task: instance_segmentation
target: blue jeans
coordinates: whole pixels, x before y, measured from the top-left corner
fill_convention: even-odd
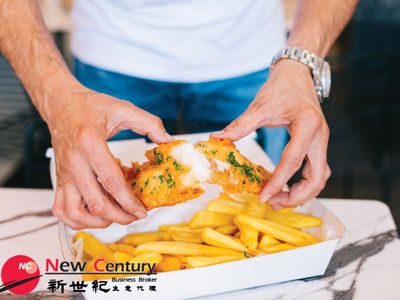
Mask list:
[[[159,81],[139,78],[125,75],[97,68],[74,58],[74,73],[79,81],[88,88],[122,99],[127,100],[162,119],[168,132],[172,134],[217,131],[223,128],[242,113],[254,98],[261,86],[268,78],[269,70],[267,69],[238,77],[201,83],[178,83]],[[280,128],[262,128],[258,132],[259,141],[274,162],[278,162],[283,149],[286,144],[288,135],[286,129]],[[123,131],[112,139],[130,139],[140,137],[131,131]]]

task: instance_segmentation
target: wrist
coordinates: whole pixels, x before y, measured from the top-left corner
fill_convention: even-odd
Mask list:
[[[295,73],[300,75],[301,76],[308,76],[312,79],[312,74],[310,68],[306,65],[298,61],[293,60],[289,59],[280,59],[280,60],[275,63],[275,64],[271,66],[271,73],[286,72]]]
[[[32,100],[45,122],[51,127],[52,121],[60,117],[60,112],[66,111],[67,108],[73,100],[75,95],[84,89],[85,89],[73,76],[69,71],[65,72],[64,70],[59,70],[51,76],[40,76],[37,82],[28,92]]]

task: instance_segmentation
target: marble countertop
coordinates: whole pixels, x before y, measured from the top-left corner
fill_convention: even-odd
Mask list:
[[[400,243],[392,216],[387,206],[379,201],[366,200],[320,199],[344,224],[346,228],[346,233],[332,259],[324,276],[303,280],[298,280],[210,296],[201,299],[314,299],[399,299],[400,295],[398,288],[400,284]],[[37,261],[39,265],[43,265],[46,258],[62,258],[61,250],[59,246],[57,221],[52,215],[50,210],[54,193],[50,190],[14,189],[2,189],[0,191],[0,204],[2,208],[0,212],[0,267],[10,257],[18,253],[30,256]],[[42,279],[36,290],[36,295],[26,296],[40,299],[55,296],[45,294],[47,283]],[[10,295],[0,294],[0,299],[13,297]],[[67,297],[82,297],[75,294],[66,294]]]

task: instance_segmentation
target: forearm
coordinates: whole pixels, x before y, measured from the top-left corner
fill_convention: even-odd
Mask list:
[[[298,0],[295,21],[288,42],[288,46],[295,46],[306,49],[320,56],[324,57],[328,54],[329,50],[345,26],[349,21],[356,7],[358,0]]]
[[[0,51],[5,57],[11,65],[22,82],[38,110],[46,121],[51,117],[51,111],[50,107],[54,106],[52,102],[57,101],[57,99],[53,99],[51,95],[57,89],[77,86],[77,82],[69,71],[62,57],[56,47],[44,24],[38,4],[36,0],[0,0]]]

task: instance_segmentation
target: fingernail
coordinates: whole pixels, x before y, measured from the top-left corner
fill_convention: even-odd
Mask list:
[[[279,204],[275,203],[274,203],[272,204],[271,205],[274,211],[275,210],[279,210],[283,208],[285,208]]]
[[[142,219],[146,217],[147,215],[147,213],[143,211],[138,211],[133,214],[139,219]]]
[[[270,198],[271,200],[272,195],[267,193],[268,194],[261,194],[260,198],[261,202],[267,202]]]
[[[165,136],[164,141],[166,142],[170,142],[174,140],[174,139],[169,133],[165,133]]]

